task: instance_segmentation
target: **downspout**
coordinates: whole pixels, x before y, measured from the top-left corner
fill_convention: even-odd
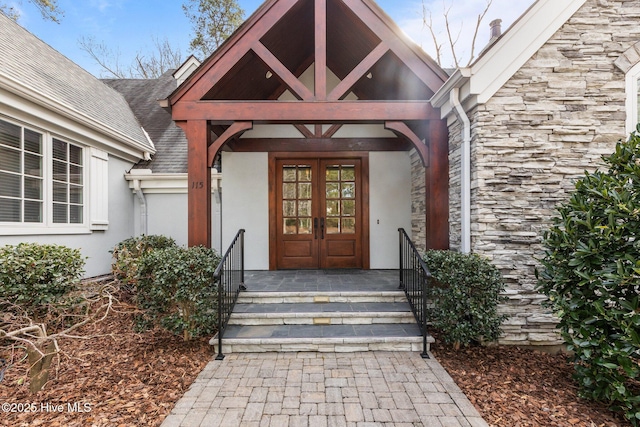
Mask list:
[[[141,187],[139,179],[134,179],[134,192],[136,195],[140,204],[140,227],[141,235],[148,235],[147,218],[147,205],[146,198]]]
[[[462,125],[461,167],[461,253],[471,253],[471,193],[470,189],[471,185],[471,127],[470,120],[460,102],[459,88],[453,88],[450,92],[450,102],[459,121]]]

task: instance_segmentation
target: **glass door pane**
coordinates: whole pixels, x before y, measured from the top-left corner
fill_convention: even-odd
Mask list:
[[[355,201],[356,197],[356,179],[355,166],[346,164],[344,165],[327,165],[325,171],[325,182],[326,230],[326,234],[356,234],[356,205]]]
[[[283,233],[289,235],[299,235],[303,234],[307,235],[312,233],[312,199],[311,166],[305,165],[283,165],[282,199],[283,225]]]

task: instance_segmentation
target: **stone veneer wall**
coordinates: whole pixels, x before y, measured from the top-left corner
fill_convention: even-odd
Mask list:
[[[411,191],[411,220],[412,224],[411,237],[418,250],[423,251],[426,249],[426,209],[425,202],[426,198],[425,175],[425,169],[422,164],[421,160],[416,150],[412,149],[410,153],[411,165],[411,178],[412,182]]]
[[[457,120],[449,128],[449,224],[449,242],[451,250],[458,251],[461,249],[461,154],[462,136],[461,132],[462,126]]]
[[[616,142],[625,136],[625,74],[614,65],[614,61],[626,50],[640,39],[640,1],[589,0],[486,104],[477,106],[470,114],[472,126],[472,247],[474,252],[488,256],[501,271],[507,284],[508,301],[502,309],[511,316],[504,326],[503,343],[527,345],[554,345],[560,342],[555,332],[555,320],[539,303],[545,298],[535,292],[536,280],[534,274],[536,259],[543,255],[542,238],[558,203],[565,200],[573,189],[573,181],[582,175],[584,170],[593,170],[602,164],[600,157],[613,151]],[[450,129],[450,157],[452,178],[459,173],[459,129],[453,125]],[[459,207],[454,205],[460,188],[452,179],[451,188],[452,214],[451,223],[459,222]],[[452,226],[452,248],[455,244],[456,228]]]

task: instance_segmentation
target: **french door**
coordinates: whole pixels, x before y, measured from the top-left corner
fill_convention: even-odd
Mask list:
[[[363,220],[362,160],[358,158],[354,159],[301,158],[303,159],[276,159],[275,182],[276,269],[302,269],[363,268],[362,236]]]

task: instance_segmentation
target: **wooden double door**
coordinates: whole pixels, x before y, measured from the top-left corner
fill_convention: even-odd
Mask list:
[[[367,263],[363,263],[363,233],[367,232],[364,213],[363,158],[289,158],[275,160],[275,232],[276,269],[312,269],[363,268]]]

